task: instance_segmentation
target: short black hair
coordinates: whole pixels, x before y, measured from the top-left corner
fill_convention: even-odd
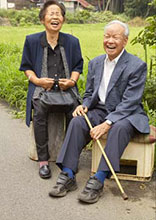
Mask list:
[[[66,9],[63,3],[60,3],[56,0],[47,0],[49,1],[45,2],[39,13],[39,18],[41,22],[44,18],[46,13],[47,8],[51,5],[56,5],[61,9],[61,13],[63,17],[65,17]]]

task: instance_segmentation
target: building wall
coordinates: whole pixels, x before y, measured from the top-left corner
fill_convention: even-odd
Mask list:
[[[63,2],[63,3],[65,6],[67,11],[74,13],[76,9],[77,10],[82,11],[83,9],[80,4],[76,3],[78,2],[71,1],[73,2]]]
[[[28,0],[7,0],[8,3],[14,3],[15,5],[15,9],[22,9],[24,7],[30,8],[33,3],[32,3]],[[0,0],[0,1],[4,1],[2,0]]]
[[[3,9],[7,9],[7,0],[0,0],[0,8]]]
[[[74,12],[74,2],[64,2],[64,4],[66,8],[66,10],[70,12]]]

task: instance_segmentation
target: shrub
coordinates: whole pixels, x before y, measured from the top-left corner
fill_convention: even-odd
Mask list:
[[[82,24],[85,23],[103,23],[108,22],[114,19],[118,19],[122,21],[127,21],[128,18],[123,14],[121,15],[115,15],[110,11],[102,12],[104,11],[98,12],[94,12],[90,10],[85,10],[81,11],[76,11],[75,13],[71,13],[67,11],[66,18],[66,23],[78,23]],[[12,26],[27,26],[33,24],[40,24],[39,17],[38,19],[39,9],[37,8],[31,8],[30,10],[26,9],[20,10],[14,10],[12,9],[8,10],[0,9],[0,17],[5,18],[7,18],[10,22]]]
[[[154,77],[148,77],[146,81],[145,89],[144,90],[143,101],[147,103],[148,104],[148,108],[154,110],[156,110],[156,78]]]
[[[102,23],[109,22],[109,21],[114,19],[114,14],[113,16],[112,12],[108,11],[104,12],[103,11],[99,12],[91,12],[91,16],[89,20],[90,23],[98,23],[96,22]]]
[[[147,50],[147,46],[152,47],[150,48],[156,49],[156,36],[155,38],[156,30],[156,15],[148,18],[146,20],[148,23],[148,25],[144,27],[144,29],[140,31],[138,35],[131,41],[132,45],[139,43],[143,46],[145,54],[145,60],[147,64],[147,55],[148,57]],[[152,55],[154,56],[150,57],[151,61],[150,66],[150,76],[153,72],[154,75],[156,75],[155,69],[156,65],[156,55]],[[153,70],[154,68],[154,72]]]
[[[0,84],[0,96],[1,98],[6,100],[10,105],[15,107],[19,109],[19,112],[15,112],[20,115],[25,116],[25,108],[26,102],[27,86],[28,84],[26,79],[24,75],[19,71],[18,71],[20,60],[21,54],[21,50],[17,45],[7,44],[2,44],[1,42],[0,47],[0,79],[1,77]]]
[[[145,21],[146,20],[140,17],[136,17],[132,19],[127,23],[130,25],[140,27],[144,26],[148,23]]]
[[[115,15],[110,11],[103,12],[105,11],[97,12],[95,12],[87,10],[82,10],[84,11],[77,11],[74,13],[67,12],[66,19],[66,23],[105,23],[115,19],[118,19],[124,22],[125,22],[129,19],[123,14],[119,15]]]
[[[150,16],[155,14],[155,10],[153,5],[151,4],[149,4],[149,0],[125,0],[124,3],[124,11],[126,14],[128,16],[132,18],[137,16],[144,17]]]
[[[35,9],[27,10],[29,9],[20,10],[16,10],[12,9],[8,10],[1,9],[0,12],[0,17],[4,18],[8,18],[12,26],[20,26],[18,25],[26,26],[32,24],[30,25],[35,24],[40,24],[39,17],[38,19],[39,9]]]
[[[4,18],[7,17],[8,17],[8,10],[4,9],[0,9],[0,17]]]
[[[79,18],[77,15],[79,13],[73,13],[67,12],[66,17],[66,23],[70,24],[71,23],[80,23]]]
[[[86,83],[88,70],[88,64],[89,63],[85,62],[83,68],[83,74],[81,74],[78,81],[78,86],[80,95],[83,99],[83,97],[85,90]]]
[[[147,102],[148,101],[144,101],[143,103],[144,109],[146,113],[148,116],[149,120],[149,124],[151,124],[156,127],[156,109],[154,110],[149,108],[149,106]]]

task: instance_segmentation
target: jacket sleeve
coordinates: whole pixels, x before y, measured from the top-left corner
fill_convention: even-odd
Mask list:
[[[28,37],[26,37],[26,40],[25,40],[23,52],[21,64],[19,69],[20,71],[33,70],[32,64],[31,53],[30,47],[28,39]]]
[[[76,71],[77,72],[82,73],[83,67],[83,60],[81,52],[80,44],[78,39],[76,39],[73,45],[73,51],[72,56],[73,54],[72,59],[72,71]]]
[[[89,107],[91,103],[93,93],[94,89],[94,72],[92,66],[92,61],[90,61],[88,65],[88,69],[87,80],[85,93],[83,99],[83,105],[89,108]]]
[[[147,67],[146,63],[141,63],[129,77],[127,86],[123,94],[121,102],[117,105],[115,111],[109,113],[106,119],[111,120],[113,123],[124,118],[128,117],[128,116],[133,114],[137,110],[139,105],[141,105],[141,102],[144,89],[145,81],[146,81]]]

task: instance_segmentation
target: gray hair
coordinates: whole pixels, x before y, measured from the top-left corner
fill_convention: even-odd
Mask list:
[[[120,24],[125,30],[124,34],[127,38],[129,35],[129,28],[127,24],[122,22],[118,20],[114,20],[110,22],[104,27],[104,32],[110,25],[115,24]]]

